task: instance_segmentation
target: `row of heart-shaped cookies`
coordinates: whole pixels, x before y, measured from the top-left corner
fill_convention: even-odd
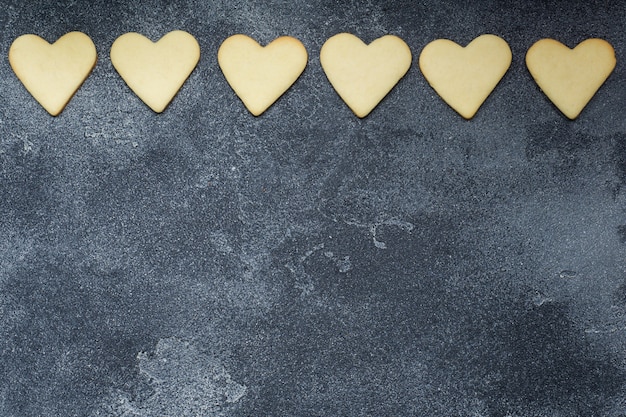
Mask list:
[[[332,86],[358,117],[367,116],[408,71],[412,60],[411,49],[398,36],[386,35],[367,45],[354,35],[342,33],[327,39],[320,52],[320,62]],[[450,106],[467,119],[473,116],[507,71],[512,61],[512,53],[506,41],[494,35],[481,35],[465,47],[444,39],[435,40],[424,47],[419,58],[420,69],[431,86]],[[294,37],[282,36],[264,47],[249,37],[241,34],[228,37],[218,50],[218,63],[228,83],[253,115],[260,115],[280,97],[299,77],[306,67],[308,56],[304,45]],[[138,33],[127,33],[116,39],[111,48],[110,55],[112,64],[130,88],[155,112],[162,112],[172,99],[196,66],[200,57],[200,47],[193,36],[183,31],[172,31],[155,43]],[[22,35],[14,41],[9,52],[9,61],[18,78],[41,105],[52,115],[58,115],[93,69],[97,59],[96,47],[88,36],[80,32],[69,32],[51,45],[36,35]],[[587,39],[572,50],[553,39],[542,39],[531,46],[526,55],[526,64],[535,81],[554,104],[570,119],[575,119],[614,69],[616,61],[612,46],[602,39]]]

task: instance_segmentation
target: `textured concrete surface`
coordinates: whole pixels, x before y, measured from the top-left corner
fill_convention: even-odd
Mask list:
[[[626,73],[626,5],[622,0],[590,1],[252,1],[71,1],[54,3],[40,1],[3,1],[0,17],[0,139],[0,416],[43,416],[153,417],[157,416],[626,416]],[[401,36],[413,50],[414,62],[408,74],[369,117],[359,121],[332,90],[319,65],[319,49],[327,38],[347,30],[368,42],[387,33]],[[514,54],[512,67],[472,121],[465,121],[435,95],[416,67],[420,50],[431,40],[447,37],[463,45],[482,33],[494,33],[508,41]],[[107,51],[117,36],[133,30],[155,39],[174,28],[190,31],[202,46],[201,62],[167,110],[158,116],[132,94],[111,66]],[[264,44],[283,34],[299,38],[309,51],[309,65],[299,80],[263,117],[253,118],[226,84],[215,59],[220,42],[234,33],[246,33]],[[6,56],[13,38],[33,32],[51,41],[73,29],[91,35],[100,55],[96,68],[60,116],[52,118],[32,99],[11,71]],[[524,65],[524,54],[533,42],[548,36],[572,46],[589,37],[603,37],[615,47],[617,68],[576,122],[565,119],[536,87]]]

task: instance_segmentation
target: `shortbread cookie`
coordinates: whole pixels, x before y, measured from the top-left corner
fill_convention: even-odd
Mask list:
[[[507,42],[495,35],[485,34],[476,38],[465,47],[459,45],[447,39],[440,39],[433,41],[424,47],[419,58],[419,66],[425,78],[442,99],[462,116],[467,119],[471,119],[502,78],[510,66],[512,59],[512,54]]]
[[[63,109],[88,76],[95,65],[97,60],[96,48],[88,36],[80,32],[70,32],[61,37],[52,45],[43,39],[33,34],[22,35],[14,40],[9,51],[9,61],[12,68],[18,78],[33,97],[53,116],[58,115]]]
[[[557,41],[552,39],[543,39],[538,41],[529,48],[526,55],[526,64],[531,74],[540,88],[557,107],[564,114],[570,119],[576,118],[615,68],[616,60],[613,47],[603,39],[587,39],[571,49]]]
[[[320,53],[320,61],[328,79],[333,87],[344,101],[357,116],[362,118],[368,115],[408,71],[410,67],[412,58],[410,49],[404,41],[398,37],[391,35],[386,35],[367,45],[354,35],[347,33],[340,33],[328,39],[322,47]]]
[[[186,32],[178,30],[168,33],[155,43],[139,33],[127,33],[117,38],[111,47],[110,56],[113,65],[125,82],[138,97],[154,111],[158,113],[162,112],[172,100],[196,66],[200,57],[200,48],[198,43],[192,35]]]
[[[258,116],[273,104],[298,78],[305,69],[308,58],[307,52],[303,44],[295,38],[286,36],[280,37],[263,47],[253,39],[243,34],[237,34],[226,39],[221,45],[218,51],[218,63],[228,83],[247,108],[253,115]]]

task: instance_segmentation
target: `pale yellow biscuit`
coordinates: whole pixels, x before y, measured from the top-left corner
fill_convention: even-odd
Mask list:
[[[433,41],[424,47],[419,58],[419,66],[425,78],[444,101],[466,119],[472,118],[489,95],[500,81],[510,66],[512,59],[512,54],[507,42],[495,35],[485,34],[476,38],[465,47],[459,45],[447,39],[440,39]]]
[[[526,55],[526,66],[540,88],[562,113],[572,120],[576,118],[615,68],[616,60],[613,47],[607,41],[592,38],[582,42],[572,49],[553,39],[543,39],[538,41],[529,48]]]
[[[110,54],[112,64],[125,82],[138,97],[154,111],[158,113],[162,112],[172,100],[196,66],[200,57],[200,48],[195,38],[189,33],[178,30],[167,33],[158,42],[153,42],[141,34],[135,33],[127,33],[117,38],[111,47]]]
[[[375,40],[367,45],[357,37],[348,33],[340,33],[328,39],[321,48],[320,55],[320,61],[328,79],[333,87],[344,101],[357,116],[362,118],[368,115],[408,71],[410,67],[412,58],[410,49],[401,38],[391,35],[386,35]]]
[[[221,45],[218,51],[218,63],[228,83],[250,112],[256,116],[260,115],[276,101],[298,78],[306,67],[308,55],[304,45],[298,40],[292,37],[284,36],[276,39],[263,48],[253,39],[245,35],[237,34],[226,39]]]
[[[96,48],[88,36],[80,32],[70,32],[61,37],[52,45],[43,39],[33,34],[23,35],[15,39],[9,50],[9,62],[16,75],[30,93],[51,115],[56,116],[63,110],[71,98],[88,76],[95,65],[97,58]]]

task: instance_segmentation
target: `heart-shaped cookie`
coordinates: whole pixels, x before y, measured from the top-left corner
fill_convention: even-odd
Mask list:
[[[253,39],[245,35],[237,34],[226,39],[221,45],[218,51],[218,63],[228,83],[250,112],[256,116],[260,115],[276,101],[298,78],[306,67],[308,55],[304,45],[298,40],[292,37],[284,36],[276,39],[263,48]]]
[[[616,60],[613,47],[606,40],[592,38],[581,42],[573,50],[553,39],[542,39],[538,41],[529,48],[526,55],[526,65],[537,84],[550,100],[570,119],[576,118],[615,68]]]
[[[122,78],[137,96],[154,111],[158,113],[162,112],[172,100],[196,66],[200,57],[200,48],[198,43],[192,35],[186,32],[178,30],[167,33],[158,42],[153,42],[141,34],[131,32],[118,37],[111,47],[110,56],[113,65]]]
[[[328,39],[321,48],[320,55],[320,61],[328,79],[333,87],[344,101],[357,116],[362,118],[368,115],[408,71],[410,67],[412,58],[410,49],[406,43],[397,36],[386,35],[375,40],[367,45],[357,37],[348,33],[340,33]]]
[[[86,34],[79,32],[70,32],[61,37],[52,45],[38,36],[31,34],[23,35],[15,39],[9,50],[9,61],[12,68],[18,78],[29,92],[51,115],[56,116],[63,110],[71,98],[88,76],[95,65],[97,58],[96,48],[91,40]]]
[[[489,95],[494,89],[511,65],[512,54],[507,42],[495,35],[485,34],[476,38],[465,47],[459,45],[452,41],[445,39],[438,39],[425,46],[419,57],[419,66],[425,78],[442,99],[462,116],[467,119],[472,118]]]

